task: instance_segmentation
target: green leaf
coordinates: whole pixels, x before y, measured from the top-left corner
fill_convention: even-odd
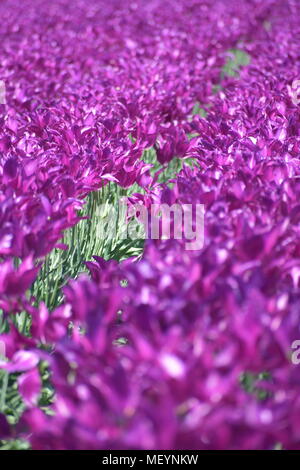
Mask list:
[[[227,52],[231,55],[228,57],[227,61],[223,68],[222,67],[221,77],[224,78],[225,76],[232,77],[238,76],[238,73],[241,67],[248,66],[251,60],[251,59],[250,55],[242,50],[238,49],[232,49]]]

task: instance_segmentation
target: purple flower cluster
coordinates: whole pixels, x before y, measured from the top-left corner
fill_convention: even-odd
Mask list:
[[[296,0],[136,0],[86,1],[4,0],[0,5],[0,78],[6,84],[6,104],[0,105],[0,310],[10,329],[0,336],[7,357],[0,357],[0,370],[16,375],[25,410],[16,426],[10,426],[4,414],[0,414],[0,439],[24,438],[36,449],[249,449],[300,448],[300,370],[291,361],[291,343],[300,337],[300,113],[291,96],[292,81],[300,78],[300,3]],[[87,195],[112,181],[126,189],[136,183],[144,190],[132,196],[132,201],[205,204],[205,245],[201,251],[186,251],[182,240],[148,240],[141,260],[105,261],[97,256],[85,262],[91,274],[71,281],[64,289],[64,302],[52,311],[27,294],[46,256],[55,248],[65,248],[60,242],[63,232],[80,221],[78,213]],[[196,162],[196,166],[184,166],[169,188],[151,173],[149,164],[142,159],[145,149],[154,148],[162,167],[175,157]],[[39,404],[42,388],[41,364],[47,363],[55,396],[46,414]],[[251,58],[249,65],[237,67],[231,75],[223,72],[237,49]],[[12,318],[25,312],[30,318],[30,335],[18,330]],[[192,112],[197,102],[205,111],[205,117]],[[249,387],[243,382],[252,376]]]

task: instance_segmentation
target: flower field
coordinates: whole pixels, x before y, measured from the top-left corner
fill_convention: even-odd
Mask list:
[[[161,449],[221,450],[226,449],[300,449],[300,1],[294,0],[75,0],[2,0],[0,8],[0,449],[66,450]],[[153,206],[204,207],[203,243],[196,249],[187,249],[187,235],[180,236],[183,225],[172,222],[170,236],[129,236],[121,222],[112,236],[108,215],[123,200],[127,208],[126,224],[138,221],[137,206],[149,211]],[[161,222],[160,211],[152,218]]]

